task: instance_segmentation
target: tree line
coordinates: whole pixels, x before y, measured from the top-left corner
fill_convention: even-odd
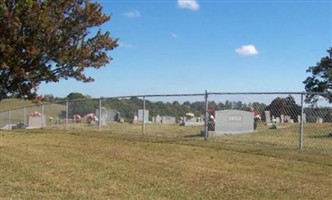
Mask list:
[[[268,104],[258,102],[244,103],[241,101],[231,101],[227,100],[223,102],[208,101],[208,107],[209,111],[212,115],[217,110],[226,110],[231,109],[244,110],[249,111],[252,107],[256,113],[261,115],[263,121],[265,121],[266,116],[264,111],[270,111],[271,116],[278,117],[289,115],[295,122],[298,122],[298,116],[301,115],[301,106],[297,104],[294,98],[290,94],[287,98],[277,97]],[[172,116],[177,118],[182,117],[187,113],[193,113],[198,117],[205,114],[205,101],[194,101],[196,102],[185,101],[181,103],[177,101],[170,102],[145,100],[145,109],[149,111],[150,121],[153,116],[161,115],[159,116]],[[93,99],[91,96],[73,92],[68,95],[64,98],[55,97],[52,95],[45,95],[44,99],[50,102],[64,102],[68,101],[69,109],[68,107],[69,116],[76,114],[85,115],[92,112],[93,114],[99,107],[99,99]],[[143,99],[135,97],[125,99],[109,98],[101,98],[101,106],[107,109],[111,109],[116,110],[125,121],[131,121],[138,110],[143,108]],[[306,107],[303,112],[307,114],[307,122],[315,122],[318,117],[323,119],[326,122],[332,122],[332,108],[328,107]]]

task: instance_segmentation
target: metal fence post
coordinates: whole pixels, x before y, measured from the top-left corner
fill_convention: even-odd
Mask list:
[[[208,134],[208,94],[206,89],[205,94],[205,113],[204,128],[204,139],[207,140],[209,135]]]
[[[2,101],[0,101],[0,111],[1,109],[0,116],[0,128],[2,125]],[[1,128],[0,131],[2,130]]]
[[[8,130],[11,130],[11,110],[9,110],[8,113]]]
[[[143,117],[142,124],[142,134],[145,134],[145,96],[143,96],[143,108],[142,119]]]
[[[26,111],[26,107],[24,107],[23,112],[23,121],[25,126],[27,126],[27,120]]]
[[[99,117],[98,126],[98,131],[101,131],[101,98],[99,98],[99,114],[98,119]]]
[[[44,113],[44,105],[42,102],[41,109],[41,127],[44,127],[44,121],[43,123],[44,120],[42,119],[46,119]]]
[[[68,128],[68,110],[69,104],[67,99],[66,104],[66,113],[65,126],[66,131]]]
[[[304,111],[304,97],[303,99],[304,94],[302,92],[301,95],[301,111],[300,124],[299,139],[299,149],[302,150],[303,148],[303,131],[304,125],[303,121]]]

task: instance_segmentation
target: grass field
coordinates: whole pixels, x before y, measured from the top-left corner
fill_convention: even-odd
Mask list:
[[[147,126],[145,135],[141,135],[141,126],[136,126],[124,124],[116,124],[99,132],[93,127],[74,126],[67,130],[56,127],[34,130],[24,130],[12,132],[1,131],[0,162],[0,199],[332,199],[332,154],[327,152],[313,151],[309,148],[301,151],[294,148],[286,148],[282,145],[264,145],[256,140],[255,145],[248,143],[240,143],[246,138],[232,137],[216,137],[205,141],[198,135],[201,127],[159,126]],[[261,130],[260,135],[268,134]]]

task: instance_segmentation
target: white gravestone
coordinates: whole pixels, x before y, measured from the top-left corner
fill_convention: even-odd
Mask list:
[[[143,109],[139,109],[141,110],[138,110],[138,122],[143,122]],[[149,110],[144,110],[144,122],[148,122],[149,116]]]

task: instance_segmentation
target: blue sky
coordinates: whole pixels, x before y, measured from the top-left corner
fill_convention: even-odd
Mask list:
[[[206,90],[213,92],[300,92],[304,90],[303,80],[311,74],[305,73],[308,67],[314,65],[324,56],[328,55],[326,51],[332,44],[332,1],[280,1],[261,1],[185,0],[122,0],[99,0],[103,7],[105,13],[112,16],[110,20],[101,27],[101,31],[110,31],[112,36],[119,39],[119,47],[108,53],[113,59],[107,66],[97,70],[87,69],[86,74],[95,78],[95,82],[89,83],[84,83],[73,80],[64,80],[59,83],[41,84],[39,94],[52,94],[58,97],[65,97],[71,92],[77,92],[94,97],[107,97],[127,95],[188,93],[202,93]]]

